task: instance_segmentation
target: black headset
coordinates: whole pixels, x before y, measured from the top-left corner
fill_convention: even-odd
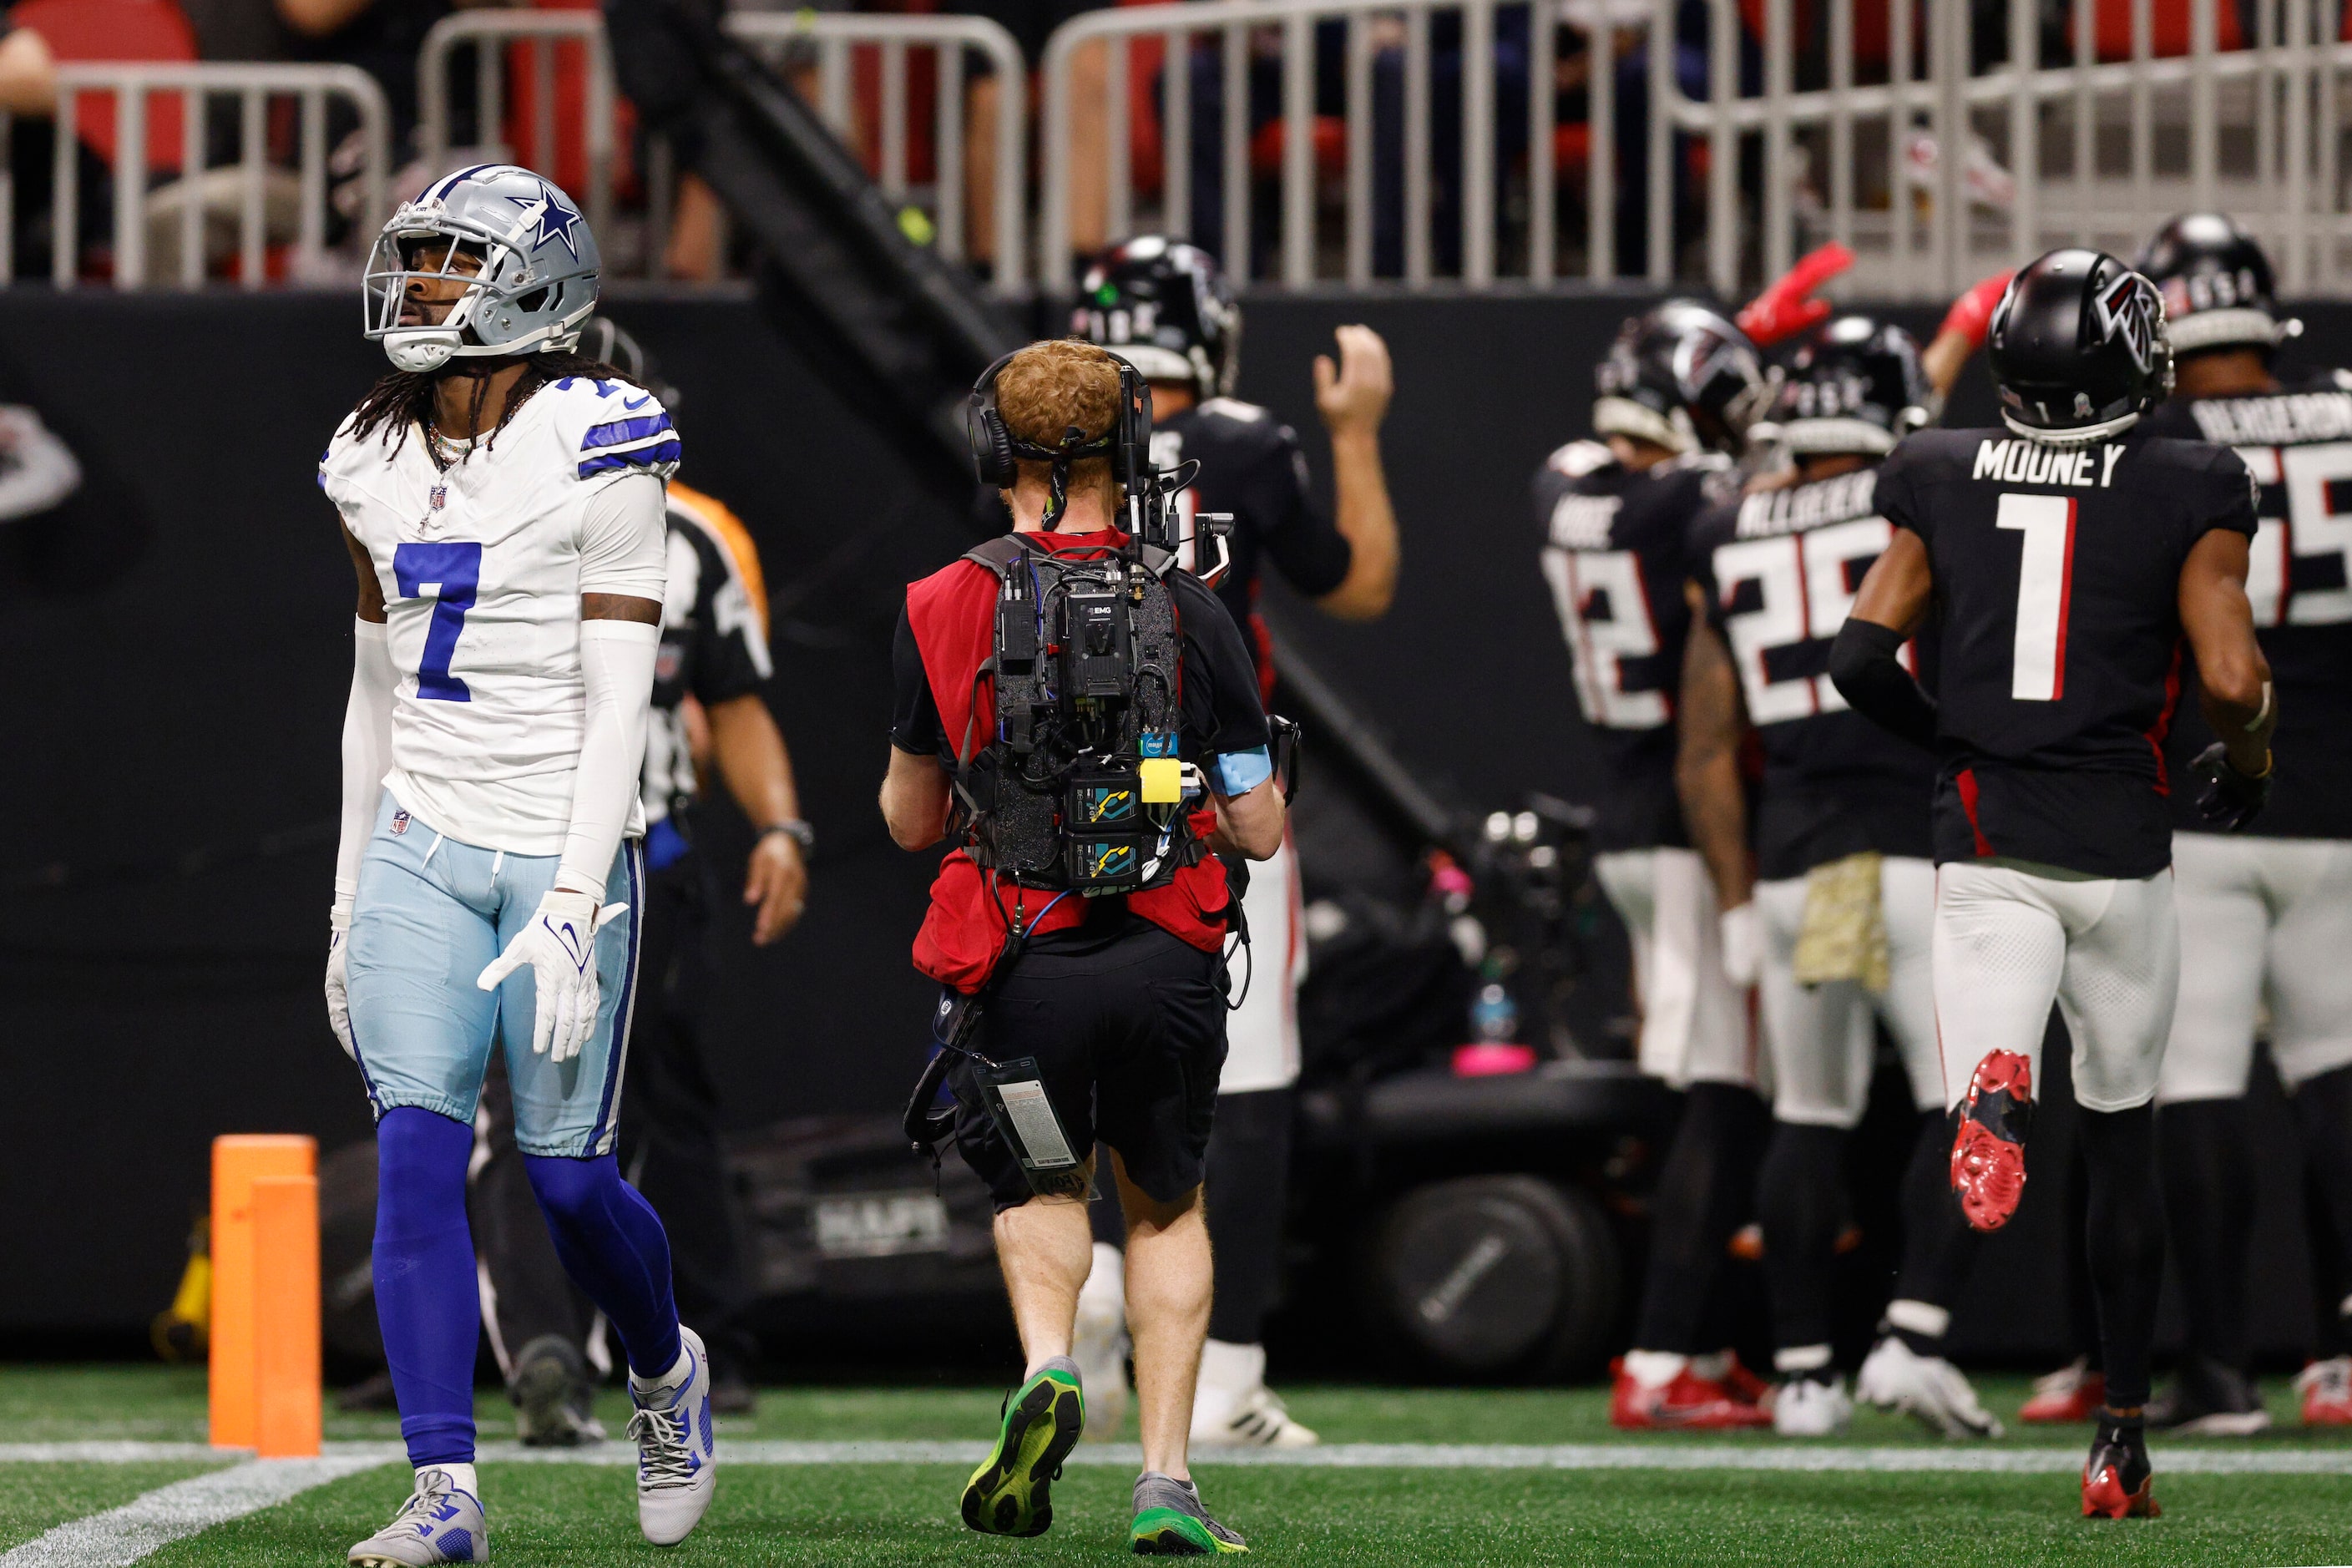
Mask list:
[[[995,489],[1009,489],[1016,482],[1019,459],[1054,463],[1054,499],[1044,525],[1050,531],[1059,520],[1069,463],[1083,458],[1108,456],[1114,482],[1129,487],[1149,468],[1151,410],[1150,385],[1127,360],[1117,359],[1119,379],[1119,409],[1108,431],[1088,441],[1073,426],[1058,447],[1047,447],[1013,437],[999,412],[995,384],[1002,371],[1021,350],[992,362],[975,383],[967,405],[967,435],[978,480]]]

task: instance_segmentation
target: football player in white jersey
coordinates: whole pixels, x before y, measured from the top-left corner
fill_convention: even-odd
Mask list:
[[[621,1179],[612,1150],[639,948],[634,913],[645,878],[638,790],[667,574],[663,482],[679,453],[669,418],[654,395],[572,352],[598,297],[598,252],[584,220],[560,189],[520,167],[479,164],[437,181],[384,226],[366,269],[367,331],[395,365],[338,430],[320,464],[320,483],[339,511],[359,583],[355,668],[345,727],[343,809],[326,992],[333,1027],[362,1072],[377,1120],[380,1173],[373,1259],[375,1300],[416,1487],[389,1526],[350,1550],[352,1563],[407,1567],[488,1559],[488,1538],[474,1468],[473,1372],[479,1309],[464,1191],[477,1101],[491,1048],[502,1042],[525,1164],[564,1267],[616,1329],[631,1367],[640,1528],[657,1545],[682,1541],[709,1506],[716,1475],[707,1355],[674,1308],[667,1242],[653,1209]]]

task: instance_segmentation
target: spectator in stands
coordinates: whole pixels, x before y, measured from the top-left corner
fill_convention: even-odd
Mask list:
[[[272,0],[277,16],[296,36],[293,51],[298,58],[352,64],[367,71],[383,88],[390,109],[395,161],[411,144],[419,116],[418,57],[425,37],[435,23],[456,10],[507,5],[511,0]],[[457,103],[470,104],[472,93],[455,94]]]
[[[1066,281],[1108,244],[1107,119],[1100,111],[1073,111],[1070,129],[1070,256],[1042,262],[1047,280]],[[967,85],[966,175],[967,251],[975,262],[992,263],[995,254],[996,126],[1004,84],[992,72],[976,76]],[[1015,38],[1032,72],[1041,64],[1046,41],[1066,20],[1100,6],[1097,0],[946,0],[936,8],[948,13],[982,16],[1003,25]],[[1078,49],[1071,61],[1072,105],[1103,104],[1108,82],[1108,50],[1099,42]],[[907,0],[891,0],[874,9],[930,9]]]

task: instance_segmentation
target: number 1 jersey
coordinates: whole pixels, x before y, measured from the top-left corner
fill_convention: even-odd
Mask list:
[[[1594,829],[1594,847],[1606,851],[1687,845],[1674,782],[1675,708],[1690,616],[1685,595],[1690,527],[1696,515],[1730,482],[1728,466],[1713,456],[1679,458],[1638,472],[1624,466],[1601,443],[1580,440],[1556,450],[1533,481],[1537,520],[1545,538],[1540,557],[1569,644],[1579,705],[1608,761],[1609,783]]]
[[[1876,510],[1874,467],[1756,494],[1709,509],[1692,529],[1692,571],[1706,595],[1710,623],[1721,632],[1739,678],[1745,709],[1759,734],[1765,767],[1754,818],[1758,872],[1767,881],[1795,878],[1821,864],[1864,850],[1924,859],[1929,857],[1929,809],[1935,770],[1930,754],[1853,711],[1828,676],[1830,648],[1851,611],[1861,581],[1893,538],[1893,526]]]
[[[2273,837],[2352,839],[2352,392],[2347,372],[2329,372],[2295,389],[2274,394],[2169,402],[2146,421],[2156,432],[2231,446],[2261,486],[2260,525],[2251,553],[2247,589],[2259,639],[2271,668],[2279,715],[2273,747],[2279,771],[2269,803],[2246,831]],[[2215,738],[2192,703],[2179,719],[2169,751],[2175,766],[2184,765]],[[2176,827],[2210,832],[2184,790],[2174,797]]]
[[[1941,618],[1937,678],[1939,773],[1933,820],[1937,860],[2021,858],[2097,878],[2147,879],[2171,863],[2164,742],[2180,692],[2184,647],[2178,610],[2179,572],[2193,544],[2215,527],[2255,533],[2254,491],[2245,466],[2229,449],[2131,430],[2116,441],[2061,448],[1992,430],[1922,431],[1905,439],[1881,470],[1876,490],[1880,514],[1920,536],[1929,552]]]
[[[540,387],[497,434],[441,465],[420,429],[381,428],[363,440],[340,430],[320,462],[320,484],[373,563],[385,603],[390,653],[397,679],[392,718],[392,766],[383,784],[402,807],[457,842],[532,857],[561,853],[570,819],[573,779],[585,730],[585,698],[578,650],[583,593],[608,593],[664,601],[667,551],[662,497],[656,491],[645,508],[621,508],[608,490],[632,475],[667,479],[680,451],[669,417],[652,395],[623,383],[568,378]],[[633,804],[628,835],[644,833],[642,804]]]

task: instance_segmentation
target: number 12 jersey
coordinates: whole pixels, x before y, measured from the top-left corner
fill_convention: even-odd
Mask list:
[[[1927,430],[1906,437],[1881,470],[1875,493],[1880,515],[1919,536],[1928,550],[1941,617],[1937,681],[1939,771],[1932,825],[1938,862],[1998,858],[2031,861],[2096,878],[2147,879],[2170,865],[2170,823],[2163,746],[2181,689],[2183,641],[2178,610],[2179,574],[2191,546],[2216,527],[2255,533],[2255,493],[2245,465],[2229,449],[2131,430],[2118,440],[2073,447],[2050,447],[1996,430]]]

